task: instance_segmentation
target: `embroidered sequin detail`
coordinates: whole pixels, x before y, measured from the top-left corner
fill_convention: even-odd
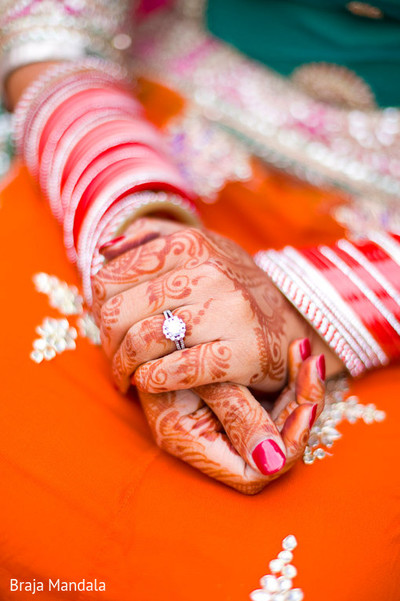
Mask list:
[[[116,60],[120,59],[120,53],[117,45],[113,43],[116,33],[124,33],[125,26],[130,22],[125,18],[129,7],[127,0],[120,0],[116,2],[110,2],[106,0],[18,0],[2,0],[0,19],[1,36],[0,45],[0,57],[2,61],[7,60],[10,54],[28,48],[35,58],[35,52],[46,52],[47,47],[53,43],[55,49],[58,43],[58,56],[65,54],[66,59],[71,58],[71,52],[75,50],[75,58],[79,50],[81,55],[99,55]]]
[[[295,69],[290,77],[293,83],[315,100],[345,108],[364,110],[372,110],[377,108],[373,93],[369,85],[360,77],[354,72],[344,66],[322,62],[318,63],[311,63],[305,64]]]
[[[400,112],[395,108],[368,111],[346,110],[312,99],[291,82],[262,65],[245,57],[233,48],[209,35],[195,19],[186,19],[176,14],[164,12],[144,22],[137,32],[136,43],[132,50],[137,72],[158,80],[179,90],[205,117],[230,131],[247,144],[249,151],[279,168],[288,170],[314,184],[334,184],[356,195],[369,194],[385,202],[396,199],[400,192],[400,164],[396,156],[400,138]]]
[[[378,198],[367,196],[369,197],[354,198],[350,204],[337,207],[334,211],[334,218],[354,237],[360,236],[364,237],[369,230],[400,231],[400,216],[399,203],[397,198],[391,202],[382,203]]]
[[[263,576],[260,580],[260,584],[262,588],[254,590],[250,594],[251,601],[302,601],[304,597],[303,591],[299,588],[293,588],[293,579],[297,574],[297,569],[292,565],[293,555],[293,551],[297,546],[297,541],[294,535],[288,535],[282,542],[282,549],[276,558],[270,561],[269,568],[271,573]]]
[[[46,317],[40,326],[35,329],[40,337],[34,340],[33,347],[30,357],[35,363],[40,363],[44,360],[48,361],[55,358],[59,354],[67,350],[75,350],[78,336],[77,327],[80,336],[89,339],[94,345],[100,345],[100,332],[94,321],[92,314],[84,307],[84,301],[77,287],[69,285],[55,276],[42,272],[33,275],[33,281],[37,291],[47,295],[51,307],[59,311],[64,317],[60,319]],[[76,326],[72,325],[65,316],[75,316]]]
[[[322,459],[330,455],[329,450],[338,439],[342,436],[336,427],[345,421],[353,424],[361,419],[365,424],[370,424],[383,421],[386,416],[385,412],[377,409],[374,404],[362,405],[356,396],[352,395],[347,397],[348,393],[347,380],[343,378],[336,380],[327,381],[327,389],[325,407],[323,411],[311,429],[309,439],[303,456],[303,460],[305,464],[309,465],[314,463],[316,459]]]
[[[167,128],[167,138],[172,155],[182,174],[192,189],[206,202],[214,202],[218,193],[223,187],[227,181],[244,181],[249,179],[252,174],[248,153],[243,145],[236,140],[233,136],[218,128],[196,110],[190,108],[184,115],[173,120]]]

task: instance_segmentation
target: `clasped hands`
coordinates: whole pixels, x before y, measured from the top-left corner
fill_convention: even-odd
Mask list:
[[[112,364],[113,378],[121,391],[126,392],[132,381],[137,387],[140,400],[155,440],[160,447],[211,476],[246,494],[254,494],[290,468],[303,454],[311,425],[324,407],[324,357],[311,356],[307,325],[246,252],[233,242],[210,231],[192,228],[164,219],[142,218],[133,223],[123,236],[102,248],[107,263],[93,279],[93,310],[100,328],[102,345]],[[184,350],[176,350],[174,342],[165,338],[162,329],[165,309],[184,320],[187,327]],[[280,391],[287,383],[270,413],[253,395],[248,387],[264,392]]]

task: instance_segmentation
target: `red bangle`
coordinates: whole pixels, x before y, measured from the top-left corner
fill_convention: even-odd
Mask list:
[[[374,297],[373,293],[366,295],[367,287],[362,286],[362,280],[358,281],[357,274],[343,261],[340,255],[340,249],[323,247],[305,250],[301,253],[315,265],[319,265],[319,269],[323,275],[333,286],[344,300],[348,304],[371,334],[378,341],[386,356],[396,358],[400,352],[400,339],[393,327],[387,320],[384,315],[374,303]],[[317,255],[319,259],[318,264],[315,259]],[[378,306],[380,301],[376,299]]]
[[[80,119],[84,119],[89,112],[92,113],[100,111],[115,111],[117,108],[121,115],[132,116],[137,116],[140,111],[137,101],[126,93],[122,93],[118,90],[111,88],[109,89],[103,89],[100,95],[98,89],[87,89],[76,94],[68,99],[59,107],[55,110],[47,122],[39,141],[38,159],[39,167],[39,180],[42,188],[46,189],[48,173],[51,169],[51,165],[56,148],[63,136],[76,121]]]
[[[123,144],[109,149],[97,156],[81,174],[79,178],[75,177],[68,179],[64,187],[61,201],[64,211],[63,224],[64,222],[64,237],[68,255],[71,261],[76,260],[75,249],[73,241],[73,234],[75,214],[80,201],[87,188],[96,177],[111,165],[122,160],[135,157],[145,157],[154,152],[147,147],[137,144]]]
[[[139,165],[157,164],[158,157],[152,149],[144,146],[131,144],[117,147],[108,151],[92,162],[82,175],[70,197],[70,201],[65,211],[64,220],[64,239],[67,251],[74,248],[81,224],[85,214],[93,198],[93,191],[101,191],[101,187],[109,180],[110,175],[115,174],[116,170],[120,169],[122,164],[126,165],[126,161],[129,161],[133,169]],[[74,255],[73,252],[68,254],[71,259]]]
[[[76,260],[84,278],[84,286],[89,298],[90,275],[99,262],[97,247],[99,240],[130,214],[135,216],[148,203],[154,207],[167,204],[173,214],[184,216],[189,222],[194,211],[191,193],[179,172],[168,157],[160,135],[155,127],[142,118],[142,108],[123,86],[118,68],[116,78],[111,67],[103,73],[91,65],[71,68],[65,67],[40,83],[27,94],[17,111],[18,144],[32,174],[39,177],[40,184],[47,195],[53,213],[63,223],[65,244],[70,258]],[[159,195],[148,190],[161,190]]]
[[[119,163],[115,166],[110,166],[109,170],[99,175],[94,184],[87,193],[87,198],[83,198],[84,208],[75,216],[74,231],[74,243],[78,256],[78,266],[82,266],[79,261],[80,256],[84,255],[88,240],[104,212],[121,198],[133,192],[147,189],[154,190],[169,190],[184,197],[188,197],[183,180],[175,169],[167,163],[160,160],[151,162],[128,159]]]
[[[63,81],[61,85],[53,89],[42,102],[39,109],[35,112],[27,117],[26,132],[23,138],[23,153],[24,159],[32,175],[36,176],[38,171],[38,165],[37,161],[39,148],[39,141],[47,121],[57,106],[73,94],[100,83],[104,88],[115,86],[115,81],[102,76],[102,74],[94,71],[84,73],[78,78],[76,74],[67,81]]]

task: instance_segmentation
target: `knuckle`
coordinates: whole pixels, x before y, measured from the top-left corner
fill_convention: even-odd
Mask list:
[[[104,302],[105,294],[105,289],[103,281],[101,275],[101,271],[92,277],[91,284],[93,299],[98,303]]]

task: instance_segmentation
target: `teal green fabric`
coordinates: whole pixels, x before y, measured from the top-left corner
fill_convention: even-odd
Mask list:
[[[380,106],[400,106],[400,0],[374,2],[370,3],[384,11],[384,19],[372,19],[355,15],[348,11],[344,0],[209,0],[206,13],[207,25],[210,32],[233,45],[249,56],[258,60],[284,75],[290,75],[295,68],[303,64],[313,62],[325,62],[343,65],[354,71],[370,85]]]

